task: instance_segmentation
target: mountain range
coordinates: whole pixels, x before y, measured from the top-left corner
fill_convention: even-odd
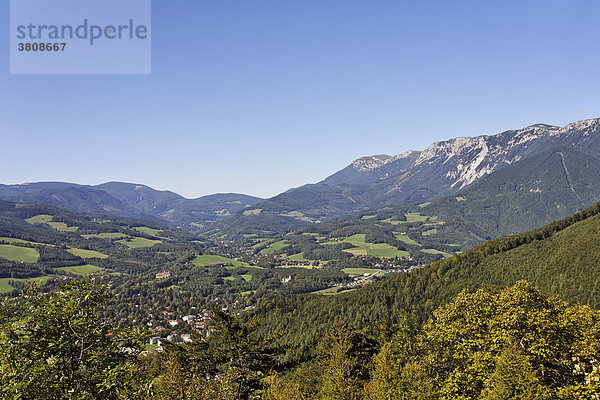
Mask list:
[[[516,209],[521,209],[531,205],[533,196],[520,196],[525,189],[542,195],[537,196],[535,206],[548,215],[523,226],[512,226],[500,231],[481,232],[484,238],[494,237],[502,233],[532,229],[580,210],[599,199],[593,189],[600,181],[600,177],[590,171],[600,164],[600,118],[576,122],[563,127],[539,124],[490,136],[462,137],[432,144],[425,151],[411,151],[394,156],[380,155],[359,158],[342,170],[317,183],[293,189],[255,205],[252,210],[243,210],[231,219],[219,222],[219,226],[228,233],[234,227],[244,227],[246,234],[264,228],[263,223],[267,219],[277,221],[282,227],[301,226],[314,222],[391,206],[401,209],[412,208],[450,196],[458,197],[475,183],[480,182],[479,190],[487,189],[489,197],[496,199],[495,195],[508,196],[520,203]],[[545,196],[549,189],[539,187],[558,181],[568,183],[551,188],[553,192],[560,192],[560,202]],[[557,163],[535,162],[544,159],[544,153],[552,153],[554,149],[563,149]],[[538,175],[538,180],[525,183],[517,189],[511,182],[518,175],[524,177]],[[461,204],[464,213],[470,213],[471,201]],[[561,202],[571,195],[578,201]]]
[[[118,182],[110,182],[94,186],[60,182],[41,182],[16,185],[0,185],[0,198],[10,201],[31,204],[44,204],[93,215],[112,215],[142,220],[165,225],[172,225],[189,229],[197,228],[233,214],[242,208],[250,206],[262,200],[256,197],[239,194],[215,194],[194,199],[187,199],[173,192],[156,190],[144,185]]]
[[[46,204],[94,215],[107,214],[159,222],[172,226],[221,234],[232,234],[288,230],[341,217],[350,218],[366,211],[387,207],[402,209],[422,207],[425,214],[438,216],[449,225],[467,226],[476,238],[484,239],[525,231],[571,214],[592,204],[600,198],[600,118],[574,122],[564,127],[539,124],[491,135],[460,137],[432,144],[424,151],[410,151],[393,156],[381,155],[362,157],[320,182],[291,189],[267,200],[240,194],[217,194],[189,200],[173,192],[156,190],[141,184],[110,182],[94,186],[57,182],[32,183],[17,185],[0,185],[0,198],[17,202]]]

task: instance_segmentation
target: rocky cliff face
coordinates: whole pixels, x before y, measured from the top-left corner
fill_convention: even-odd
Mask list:
[[[389,191],[422,190],[435,195],[458,190],[499,169],[557,146],[563,146],[594,154],[600,153],[600,119],[593,119],[573,123],[563,127],[540,124],[529,126],[520,130],[513,130],[493,135],[484,135],[476,137],[460,137],[445,141],[434,143],[422,151],[411,151],[394,156],[381,155],[360,158],[344,169],[326,179],[321,183],[329,185],[381,184]],[[384,184],[383,180],[391,180]]]

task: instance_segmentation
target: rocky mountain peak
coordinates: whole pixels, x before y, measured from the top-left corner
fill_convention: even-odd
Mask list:
[[[362,157],[352,162],[352,166],[357,169],[361,171],[366,171],[381,167],[383,165],[392,159],[390,155],[380,154],[382,155],[377,155]]]

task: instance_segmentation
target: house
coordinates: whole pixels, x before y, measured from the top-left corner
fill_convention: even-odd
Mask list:
[[[191,343],[192,342],[191,335],[189,334],[183,334],[182,333],[181,338],[183,341],[183,342],[187,343]]]
[[[150,345],[154,345],[161,346],[162,342],[161,338],[157,336],[155,336],[150,338]]]
[[[163,279],[171,277],[171,272],[169,271],[166,271],[158,273],[155,276],[156,279]]]
[[[167,336],[166,340],[168,341],[175,342],[179,341],[179,335],[177,334],[171,334]]]

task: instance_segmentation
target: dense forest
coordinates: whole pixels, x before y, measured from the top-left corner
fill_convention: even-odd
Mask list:
[[[107,289],[84,280],[67,283],[60,291],[44,294],[34,286],[22,297],[3,300],[0,305],[0,383],[2,398],[41,399],[258,399],[592,399],[600,394],[600,312],[584,305],[569,305],[558,298],[546,296],[524,280],[504,289],[480,289],[474,292],[463,291],[447,304],[436,309],[422,325],[408,314],[394,325],[382,323],[355,330],[344,321],[337,322],[321,337],[310,360],[294,365],[280,362],[277,357],[287,349],[274,345],[279,333],[259,335],[260,319],[243,321],[218,309],[214,309],[215,330],[207,339],[196,337],[190,344],[168,344],[158,356],[143,351],[147,333],[129,329],[117,329],[102,319],[101,309],[110,295]]]

